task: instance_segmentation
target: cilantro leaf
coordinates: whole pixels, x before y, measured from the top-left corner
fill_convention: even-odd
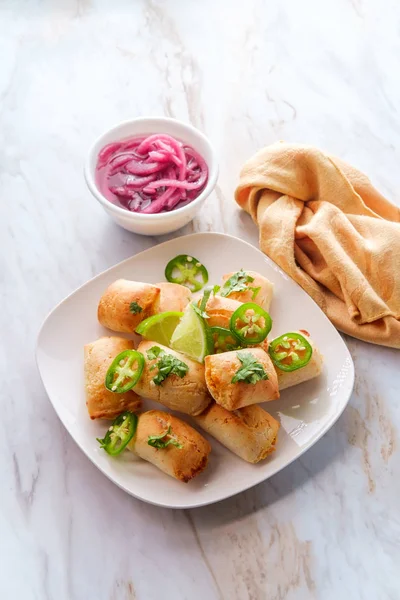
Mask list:
[[[246,291],[248,288],[247,284],[253,282],[254,278],[250,276],[245,272],[241,269],[240,271],[232,275],[225,283],[220,294],[224,297],[229,296],[231,293],[236,292]]]
[[[147,351],[147,356],[149,360],[158,359],[157,363],[152,365],[151,370],[158,368],[158,372],[152,380],[157,385],[161,385],[163,382],[169,375],[174,374],[182,378],[186,375],[189,369],[188,365],[174,356],[166,352],[157,346],[154,346]]]
[[[193,310],[201,317],[204,319],[208,319],[209,317],[206,312],[202,310],[194,303],[192,305]]]
[[[249,351],[239,351],[236,353],[242,367],[240,367],[230,382],[235,383],[242,381],[250,384],[254,384],[261,380],[267,380],[268,376],[264,369],[263,365],[257,361],[257,359]]]
[[[152,360],[157,358],[161,355],[165,355],[165,352],[160,347],[154,346],[147,351],[147,356],[149,360]]]
[[[252,300],[254,301],[259,292],[260,292],[261,288],[262,287],[251,287],[247,289],[253,290],[252,291]]]
[[[163,449],[169,445],[173,445],[179,449],[183,448],[183,444],[179,443],[172,435],[171,425],[167,430],[158,435],[148,435],[148,445],[156,448]],[[168,436],[167,441],[165,438]]]
[[[129,310],[131,313],[136,314],[141,313],[143,309],[136,301],[134,301],[130,303]]]
[[[216,285],[212,287],[207,287],[204,291],[202,298],[198,306],[196,302],[192,303],[193,309],[198,315],[204,319],[210,318],[206,311],[206,306],[209,299],[212,293],[214,294],[221,288]]]

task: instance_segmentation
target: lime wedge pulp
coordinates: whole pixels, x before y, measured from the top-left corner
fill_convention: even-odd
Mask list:
[[[189,304],[186,309],[180,322],[176,328],[171,338],[170,347],[175,350],[181,352],[196,361],[202,363],[206,355],[212,353],[213,345],[211,336],[207,325],[202,317],[196,313],[191,304]]]
[[[171,338],[184,313],[180,312],[163,312],[150,317],[141,322],[138,326],[135,331],[146,339],[157,342],[166,346],[170,346]]]

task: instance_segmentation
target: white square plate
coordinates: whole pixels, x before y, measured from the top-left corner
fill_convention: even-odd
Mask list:
[[[37,362],[44,385],[57,414],[75,441],[95,465],[118,486],[139,499],[157,505],[174,508],[188,508],[205,505],[221,500],[247,489],[270,477],[292,462],[319,440],[336,421],[346,406],[352,391],[354,379],[354,366],[349,352],[341,337],[324,314],[308,295],[269,259],[254,247],[234,237],[213,233],[205,233],[180,237],[154,247],[126,260],[94,278],[61,302],[46,318],[39,335],[37,347]],[[260,272],[275,284],[274,298],[270,310],[273,321],[271,338],[290,330],[307,329],[324,356],[324,368],[321,376],[313,380],[283,391],[280,400],[264,404],[264,408],[280,421],[281,425],[276,452],[258,465],[247,464],[209,437],[213,449],[205,472],[186,485],[169,477],[150,464],[135,458],[129,451],[118,458],[112,458],[99,448],[96,437],[103,437],[107,425],[105,421],[91,421],[86,411],[83,374],[83,346],[110,332],[100,326],[97,320],[97,304],[105,288],[115,280],[121,278],[153,283],[164,280],[164,266],[174,256],[188,253],[198,258],[209,269],[209,283],[220,283],[223,274],[243,268]],[[156,406],[146,401],[147,408]]]

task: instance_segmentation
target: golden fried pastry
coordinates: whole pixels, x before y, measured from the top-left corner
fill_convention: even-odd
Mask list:
[[[213,402],[204,412],[194,418],[196,424],[217,440],[231,451],[244,460],[251,463],[256,463],[262,460],[275,450],[280,423],[258,405],[247,406],[231,412]]]
[[[140,322],[148,317],[153,313],[155,304],[158,300],[160,293],[160,288],[150,284],[120,279],[109,286],[101,297],[98,307],[98,319],[101,325],[117,332],[124,332],[129,333],[133,332]]]
[[[124,411],[128,410],[134,412],[140,410],[141,406],[141,398],[132,390],[121,394],[110,392],[105,386],[105,376],[110,365],[116,356],[123,351],[129,349],[133,349],[133,343],[129,340],[118,337],[103,337],[90,344],[85,345],[84,350],[84,372],[86,399],[87,408],[91,419],[101,418],[106,419],[113,419]]]
[[[145,340],[140,343],[138,349],[144,356],[145,362],[143,373],[135,388],[137,394],[154,400],[173,410],[191,415],[196,415],[200,413],[207,407],[211,400],[207,390],[204,373],[204,365],[196,362],[183,355],[155,342]],[[189,368],[182,378],[177,374],[171,373],[158,385],[153,381],[159,372],[159,358],[150,359],[147,353],[154,347],[159,348],[168,355],[182,361]]]
[[[275,366],[276,374],[277,372],[279,391],[287,388],[304,382],[319,376],[322,370],[323,364],[323,357],[313,341],[309,336],[308,332],[304,330],[300,330],[296,332],[301,334],[307,339],[313,350],[310,361],[303,367],[293,371],[283,371]]]
[[[178,284],[166,282],[156,284],[156,287],[160,289],[160,295],[155,304],[154,309],[154,314],[164,312],[174,311],[179,312],[183,312],[191,299],[191,292],[187,287]]]
[[[267,353],[260,346],[243,350],[205,356],[205,376],[208,389],[213,398],[218,404],[231,411],[246,406],[273,400],[279,398],[278,381],[274,367]],[[247,358],[259,364],[267,375],[267,379],[259,379],[254,383],[241,378],[237,381],[233,381],[244,365],[239,357]]]
[[[131,451],[141,458],[151,463],[167,474],[183,482],[187,482],[203,471],[206,467],[211,447],[207,440],[198,432],[182,420],[168,413],[156,410],[152,410],[139,415],[136,434],[128,446]],[[157,443],[160,447],[154,447],[147,442],[153,437],[158,437]]]
[[[230,319],[235,310],[236,310],[240,307],[242,303],[230,298],[227,298],[216,295],[211,295],[206,305],[206,312],[208,316],[207,323],[210,327],[223,327],[229,329]]]
[[[253,271],[244,271],[245,275],[250,277],[254,280],[245,283],[247,289],[242,291],[234,292],[230,293],[226,298],[236,300],[242,303],[253,302],[261,306],[264,310],[268,311],[270,306],[273,294],[273,284],[269,280],[258,273]],[[223,281],[224,283],[233,276],[236,275],[236,272],[232,272],[223,276]]]
[[[210,327],[222,327],[228,329],[230,328],[230,320],[233,313],[241,306],[242,302],[229,298],[216,295],[211,295],[206,305],[206,311],[208,316],[207,323]],[[268,349],[268,340],[266,337],[261,343],[256,345],[262,347],[267,353]]]

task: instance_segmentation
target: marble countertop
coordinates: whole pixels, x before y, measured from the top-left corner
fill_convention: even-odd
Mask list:
[[[265,483],[218,504],[188,511],[173,511],[146,505],[119,490],[86,459],[59,422],[41,383],[34,360],[35,340],[43,318],[56,303],[91,277],[119,261],[166,238],[140,238],[115,226],[87,192],[82,173],[83,160],[94,138],[117,121],[140,115],[164,114],[192,122],[210,136],[220,156],[221,171],[217,188],[196,220],[178,233],[224,231],[257,244],[257,231],[249,218],[235,207],[232,197],[241,164],[259,147],[280,139],[314,144],[358,166],[389,199],[400,204],[399,83],[398,74],[400,5],[397,1],[357,0],[269,0],[181,2],[102,0],[4,0],[1,5],[0,73],[1,315],[3,383],[1,396],[0,449],[0,589],[3,597],[19,600],[184,600],[333,600],[344,597],[354,600],[397,600],[400,596],[398,569],[400,560],[399,351],[376,347],[346,337],[356,368],[356,385],[348,407],[331,431],[304,456]]]

